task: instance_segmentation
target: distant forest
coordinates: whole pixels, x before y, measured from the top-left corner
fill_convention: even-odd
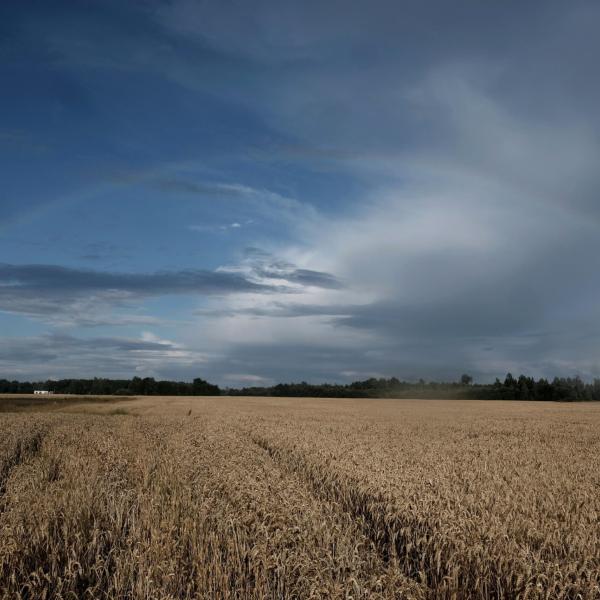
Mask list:
[[[107,379],[103,378],[50,380],[34,382],[22,382],[0,379],[0,393],[31,393],[35,390],[47,390],[57,394],[96,395],[198,395],[220,395],[221,391],[219,387],[199,378],[195,378],[192,382],[158,381],[149,377],[145,378],[135,377],[129,380]]]
[[[334,384],[284,383],[268,387],[247,387],[239,389],[228,388],[222,389],[198,377],[191,382],[178,382],[136,377],[129,380],[119,380],[99,378],[89,379],[68,379],[33,382],[22,382],[0,379],[0,393],[31,393],[38,388],[60,394],[97,395],[217,395],[307,397],[376,398],[461,399],[572,401],[600,401],[600,379],[594,379],[592,383],[587,383],[578,377],[572,378],[536,379],[522,375],[516,378],[509,373],[503,381],[497,380],[491,384],[475,384],[470,376],[464,373],[458,382],[406,382],[396,378],[380,379],[372,378],[347,384]]]
[[[252,387],[233,390],[229,389],[226,393],[231,395],[256,396],[338,397],[355,398],[406,398],[429,399],[464,399],[570,401],[600,401],[600,379],[596,379],[591,383],[587,383],[578,377],[572,378],[555,378],[551,381],[542,378],[537,380],[523,375],[516,378],[509,373],[503,381],[497,379],[491,384],[475,384],[469,375],[464,374],[458,382],[426,382],[422,379],[418,383],[402,381],[396,378],[382,379],[373,378],[344,385],[338,384],[320,384],[316,385],[305,383],[280,384],[270,387]]]

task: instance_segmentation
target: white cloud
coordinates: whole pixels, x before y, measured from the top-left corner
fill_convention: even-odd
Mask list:
[[[282,259],[303,268],[332,273],[345,283],[343,289],[304,290],[298,295],[275,291],[268,295],[231,295],[217,306],[221,313],[201,320],[202,328],[225,355],[239,356],[242,349],[271,348],[273,360],[286,355],[283,349],[312,347],[343,351],[348,363],[340,372],[383,372],[376,364],[387,367],[387,374],[421,374],[428,377],[468,368],[486,376],[509,369],[544,375],[580,368],[585,374],[599,373],[600,357],[592,342],[574,341],[594,323],[598,313],[591,299],[598,296],[600,288],[582,267],[600,252],[596,206],[590,206],[584,189],[569,197],[572,182],[600,183],[595,166],[600,158],[596,141],[567,115],[552,124],[525,118],[487,95],[484,83],[455,67],[428,75],[412,100],[437,113],[438,128],[445,138],[411,155],[387,156],[381,171],[411,172],[411,178],[373,187],[364,204],[342,218],[318,218],[302,240],[275,250]],[[294,318],[281,319],[274,314],[293,304]],[[305,365],[308,372],[316,372],[316,361]],[[263,365],[261,375],[275,372],[269,365]],[[580,314],[581,320],[576,325],[567,315]],[[312,314],[297,307],[320,307]],[[583,360],[578,347],[592,353]],[[249,359],[248,366],[256,370],[260,364]],[[568,353],[579,356],[577,360],[565,360]],[[350,315],[339,314],[345,305]],[[596,343],[600,333],[591,334]]]

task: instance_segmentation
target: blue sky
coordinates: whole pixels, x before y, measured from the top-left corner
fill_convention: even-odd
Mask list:
[[[295,380],[346,381],[372,376],[455,378],[466,370],[483,382],[509,371],[543,375],[600,376],[600,341],[598,259],[600,255],[600,81],[597,75],[599,8],[596,2],[372,2],[233,2],[175,0],[168,2],[3,2],[0,8],[0,334],[0,377],[143,376],[190,379],[199,375],[227,387]]]

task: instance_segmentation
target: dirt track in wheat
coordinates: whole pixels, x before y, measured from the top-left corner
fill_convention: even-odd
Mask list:
[[[144,599],[187,598],[600,598],[600,405],[564,405],[544,403],[246,398],[142,398],[109,404],[64,404],[51,411],[0,412],[0,598],[121,598]]]

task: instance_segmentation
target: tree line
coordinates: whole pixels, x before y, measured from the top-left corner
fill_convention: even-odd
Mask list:
[[[5,379],[0,379],[0,393],[31,393],[35,390],[47,390],[57,394],[94,395],[186,395],[194,396],[201,395],[220,395],[221,391],[219,387],[199,378],[189,382],[162,380],[157,381],[151,377],[134,377],[130,379],[108,379],[104,378],[51,380],[32,382],[9,381]]]
[[[51,380],[32,382],[23,382],[0,379],[0,393],[11,394],[31,393],[35,390],[41,389],[60,394],[91,395],[226,395],[249,396],[318,397],[371,398],[463,399],[566,401],[600,401],[600,379],[594,379],[590,384],[577,377],[572,378],[536,379],[522,375],[516,378],[509,373],[503,381],[497,379],[491,384],[475,384],[469,375],[463,374],[457,382],[427,382],[422,379],[417,382],[402,381],[396,378],[372,378],[347,384],[282,383],[267,387],[221,388],[198,377],[191,382],[156,380],[152,377],[125,379],[108,379],[104,378]]]
[[[334,384],[284,383],[269,387],[249,387],[225,390],[228,395],[255,396],[329,397],[362,398],[392,398],[514,400],[567,401],[600,401],[600,379],[594,379],[592,383],[586,383],[580,377],[568,378],[555,378],[550,381],[544,378],[536,379],[522,375],[515,379],[510,372],[502,382],[497,378],[493,384],[473,384],[473,378],[464,373],[457,382],[427,382],[421,379],[417,382],[402,381],[396,378],[372,378],[347,384]]]

